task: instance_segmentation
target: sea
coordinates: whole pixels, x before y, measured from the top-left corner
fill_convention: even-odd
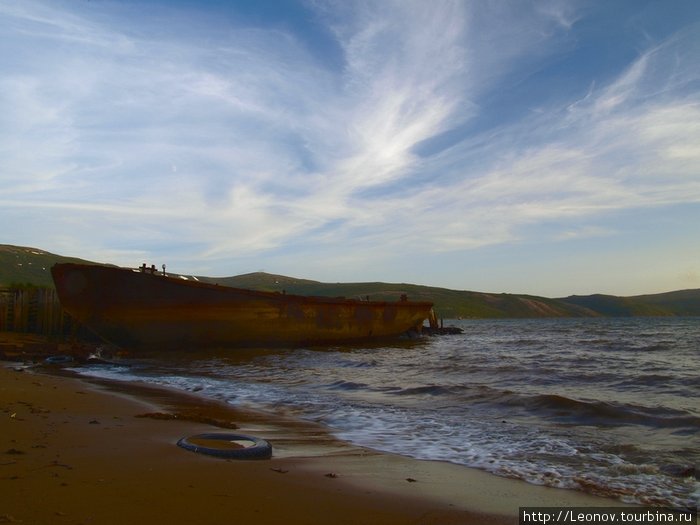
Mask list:
[[[277,413],[319,423],[336,437],[361,446],[420,459],[444,461],[535,484],[574,490],[637,504],[679,508],[696,508],[700,494],[700,318],[568,318],[513,320],[457,320],[444,323],[464,329],[462,334],[403,340],[387,345],[363,345],[291,349],[247,349],[225,352],[186,352],[117,360],[107,364],[73,367],[78,374],[125,381],[139,381],[179,389],[239,407]]]

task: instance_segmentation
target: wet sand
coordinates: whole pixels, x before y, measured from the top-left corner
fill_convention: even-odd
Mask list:
[[[441,462],[419,461],[360,448],[333,439],[322,427],[270,414],[237,410],[228,405],[135,383],[112,383],[58,375],[43,367],[23,368],[20,363],[3,362],[0,373],[0,523],[114,524],[151,522],[177,524],[193,523],[376,524],[426,524],[517,523],[518,506],[613,506],[616,502],[569,491],[540,487]],[[205,432],[227,431],[235,427],[235,432],[261,437],[273,443],[272,460],[225,460],[194,453],[175,446],[179,438]]]

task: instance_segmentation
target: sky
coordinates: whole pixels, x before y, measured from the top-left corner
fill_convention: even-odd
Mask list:
[[[34,247],[62,255],[134,267],[144,262],[182,274],[228,276],[260,271],[328,282],[406,282],[463,290],[533,294],[550,297],[598,293],[634,295],[700,287],[700,3],[696,0],[535,1],[519,0],[276,0],[0,0],[0,243]]]

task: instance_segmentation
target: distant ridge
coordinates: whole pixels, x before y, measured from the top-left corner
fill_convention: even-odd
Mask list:
[[[692,289],[648,295],[625,297],[597,294],[585,296],[575,296],[559,299],[559,301],[589,309],[603,316],[610,317],[671,316],[700,316],[700,289]]]
[[[78,258],[61,256],[37,248],[0,244],[0,287],[21,286],[54,287],[50,272],[50,267],[59,262],[69,262],[95,264],[100,264]]]
[[[271,291],[284,291],[291,294],[339,297],[370,297],[377,300],[398,300],[404,292],[413,300],[433,300],[438,315],[445,318],[535,318],[558,317],[627,317],[650,316],[700,316],[700,289],[675,291],[666,293],[625,297],[598,294],[554,299],[520,294],[497,294],[455,290],[411,284],[374,282],[364,283],[327,283],[259,272],[229,277],[216,278],[203,276],[195,276],[201,281],[242,288]],[[93,264],[101,264],[77,258],[61,256],[35,248],[10,245],[0,245],[0,287],[54,287],[49,270],[52,265],[59,262],[73,262]]]

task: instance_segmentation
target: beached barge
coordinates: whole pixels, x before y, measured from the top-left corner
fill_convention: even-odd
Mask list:
[[[420,331],[424,321],[432,316],[432,302],[410,301],[404,296],[396,302],[320,297],[311,297],[234,288],[168,276],[147,268],[134,269],[66,263],[54,265],[51,270],[61,304],[66,311],[105,340],[122,348],[134,350],[150,349],[154,350],[175,349],[259,346],[296,346],[347,343],[394,337],[413,330]]]

